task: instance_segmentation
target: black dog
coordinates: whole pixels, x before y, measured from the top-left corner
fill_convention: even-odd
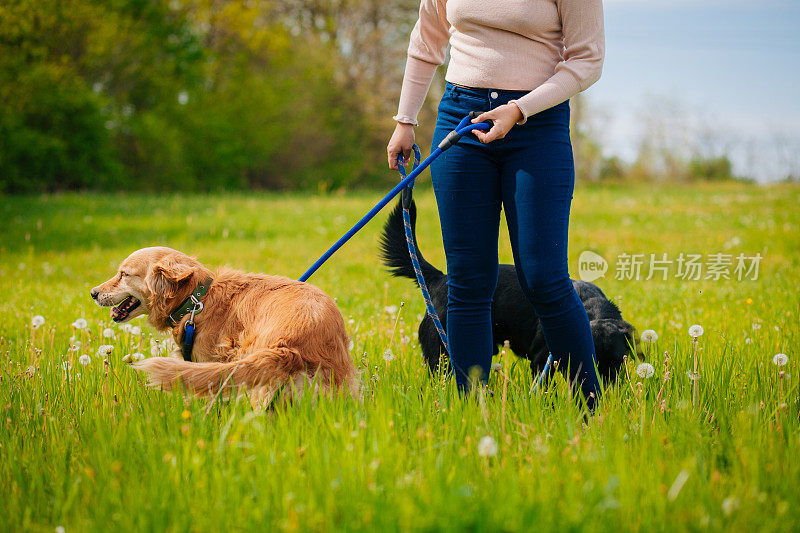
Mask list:
[[[498,347],[508,340],[514,353],[529,360],[532,372],[536,375],[542,371],[549,353],[540,324],[532,305],[525,296],[519,283],[514,265],[500,265],[498,283],[493,297],[492,310],[493,339],[495,344],[494,353],[498,354]],[[617,306],[609,300],[595,284],[573,279],[574,286],[586,309],[592,331],[599,372],[606,381],[615,379],[625,355],[632,354],[636,329],[623,319]],[[407,246],[402,215],[402,203],[398,202],[385,224],[380,243],[381,260],[393,276],[409,278],[417,282]],[[436,311],[446,329],[447,276],[423,258],[421,252],[417,251],[419,262]],[[424,356],[431,370],[436,371],[442,354],[446,353],[430,316],[426,315],[419,327],[419,339]],[[415,229],[416,207],[413,201],[410,205],[411,225]]]

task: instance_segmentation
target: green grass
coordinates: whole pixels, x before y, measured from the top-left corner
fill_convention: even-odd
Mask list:
[[[411,281],[389,279],[376,260],[376,239],[384,214],[357,236],[311,279],[338,300],[354,342],[353,358],[363,372],[364,403],[342,399],[301,402],[271,415],[253,413],[246,401],[215,404],[207,413],[206,402],[148,389],[121,357],[136,350],[149,354],[152,340],[164,338],[140,321],[142,336],[134,337],[114,325],[115,340],[100,337],[109,315],[90,301],[88,289],[110,276],[126,254],[145,245],[164,244],[198,256],[203,262],[296,277],[378,198],[376,193],[324,197],[293,194],[210,196],[121,196],[77,195],[0,198],[0,481],[0,530],[134,531],[295,530],[656,530],[794,530],[800,518],[800,432],[798,428],[798,279],[800,275],[800,188],[727,184],[710,186],[579,186],[573,206],[570,254],[573,275],[580,251],[590,248],[611,261],[621,253],[700,253],[763,254],[758,280],[615,280],[613,267],[598,283],[639,330],[655,329],[660,339],[647,351],[656,375],[642,381],[629,363],[629,376],[607,390],[595,416],[586,425],[560,377],[531,398],[528,367],[512,355],[498,359],[508,369],[509,381],[493,372],[494,398],[457,399],[452,384],[428,375],[413,336],[424,306]],[[419,192],[421,249],[434,264],[444,264],[432,194],[423,187]],[[699,405],[693,406],[693,349],[688,326],[701,323]],[[488,434],[499,444],[496,457],[480,457],[477,442]],[[778,351],[789,355],[783,379],[771,359]],[[95,352],[105,342],[115,345],[106,367]],[[89,321],[89,329],[77,333],[70,324],[81,316]],[[506,237],[501,240],[501,258],[511,261]],[[45,325],[32,331],[32,316],[45,316]],[[78,351],[68,351],[73,334],[83,343]],[[670,378],[664,381],[664,353],[668,353]],[[381,355],[390,347],[396,358],[387,363]],[[78,364],[80,354],[92,356],[88,367]],[[391,308],[402,306],[398,322]]]

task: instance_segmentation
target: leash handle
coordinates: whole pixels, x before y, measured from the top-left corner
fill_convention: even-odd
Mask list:
[[[469,116],[470,120],[471,121],[475,119],[483,113],[479,111],[471,111],[468,116]],[[486,120],[478,124],[488,124],[490,129],[495,126],[494,125],[494,121],[490,119],[486,119]]]
[[[415,143],[411,146],[414,154],[414,162],[411,170],[412,172],[418,168],[421,162],[422,157],[420,147]],[[404,158],[402,153],[397,155],[398,171],[401,176],[401,179],[405,179],[407,175],[404,162]],[[413,181],[409,184],[409,188],[413,188]]]
[[[438,149],[443,152],[459,142],[463,135],[472,130],[489,130],[494,126],[494,122],[490,120],[478,123],[472,123],[471,121],[483,113],[479,111],[470,111],[459,123],[457,127],[446,136],[438,146]]]
[[[412,193],[415,184],[415,180],[413,177],[408,183],[407,187],[402,190],[401,194],[401,198],[403,209],[409,209],[413,198]],[[414,161],[412,169],[411,168],[412,173],[417,170],[421,162],[421,151],[416,143],[411,146],[414,153]],[[407,175],[404,163],[404,159],[402,154],[398,154],[397,162],[398,164],[398,171],[401,177],[401,181],[407,178]]]

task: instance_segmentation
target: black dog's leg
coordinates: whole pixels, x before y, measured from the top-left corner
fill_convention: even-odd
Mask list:
[[[528,348],[526,353],[520,354],[529,359],[531,371],[534,378],[538,378],[544,368],[549,355],[549,351],[539,324],[538,319],[534,321],[535,326],[535,330],[531,344]]]
[[[418,332],[419,336],[419,341],[422,348],[423,355],[431,371],[436,373],[438,370],[441,356],[447,353],[444,345],[441,340],[431,317],[426,315],[420,324]],[[439,315],[444,328],[446,328],[446,316]]]

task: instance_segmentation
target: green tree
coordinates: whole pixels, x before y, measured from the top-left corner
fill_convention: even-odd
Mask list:
[[[311,187],[326,189],[361,183],[370,178],[367,151],[374,148],[360,89],[350,86],[340,49],[322,34],[294,35],[285,13],[276,12],[271,2],[248,3],[220,0],[173,1],[132,0],[12,0],[0,6],[0,191],[14,192],[83,188],[146,189],[201,189]]]

